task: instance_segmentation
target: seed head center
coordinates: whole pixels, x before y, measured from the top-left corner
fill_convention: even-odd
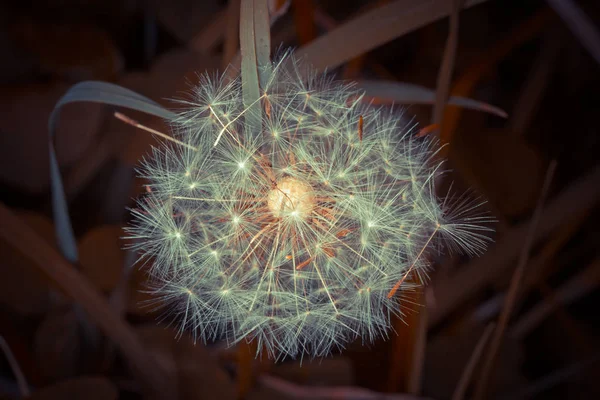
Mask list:
[[[314,206],[314,199],[312,187],[308,184],[296,178],[290,177],[286,177],[277,182],[276,186],[269,193],[267,202],[270,210],[276,218],[284,215],[288,215],[300,217],[306,217],[312,210]]]

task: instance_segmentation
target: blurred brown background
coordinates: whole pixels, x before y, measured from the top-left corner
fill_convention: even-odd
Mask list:
[[[247,344],[228,349],[222,342],[194,345],[186,334],[176,340],[174,328],[161,324],[158,313],[143,306],[145,274],[120,238],[135,199],[145,188],[133,169],[157,139],[114,118],[112,107],[89,103],[65,106],[55,142],[80,253],[79,265],[68,265],[57,251],[51,210],[47,120],[55,104],[72,84],[85,80],[115,82],[168,106],[197,80],[197,73],[222,70],[237,54],[238,1],[196,0],[71,0],[5,1],[0,4],[0,196],[2,201],[0,251],[0,398],[63,399],[67,398],[126,399],[161,397],[188,399],[404,398],[600,399],[599,327],[600,239],[598,200],[600,188],[598,113],[600,109],[600,3],[594,0],[488,0],[459,12],[457,44],[449,84],[437,76],[451,52],[447,43],[454,0],[418,1],[315,0],[270,1],[273,48],[299,48],[380,7],[398,4],[396,11],[426,4],[446,15],[343,62],[329,72],[343,79],[381,79],[412,83],[493,104],[507,111],[507,120],[484,112],[449,107],[440,115],[440,104],[406,105],[421,127],[439,123],[431,130],[445,142],[451,178],[458,192],[470,188],[487,200],[490,212],[497,218],[495,241],[486,254],[476,259],[440,255],[428,286],[416,296],[405,322],[395,321],[396,334],[373,344],[357,343],[325,360],[283,361],[253,360]],[[557,166],[533,234],[528,233],[551,160]],[[126,113],[145,125],[168,133],[162,121],[131,111]],[[50,264],[75,271],[75,276],[51,269]],[[149,363],[140,368],[140,357],[148,357]]]

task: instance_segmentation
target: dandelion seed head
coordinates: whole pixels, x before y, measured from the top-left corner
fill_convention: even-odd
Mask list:
[[[477,212],[481,203],[462,198],[455,200],[437,199],[433,183],[440,170],[432,143],[426,138],[414,138],[413,127],[400,113],[364,104],[361,92],[353,86],[315,74],[301,81],[298,65],[285,70],[282,60],[273,63],[272,72],[261,92],[259,116],[244,105],[240,79],[204,76],[172,123],[174,137],[190,147],[167,143],[153,150],[140,171],[152,188],[133,211],[134,221],[128,231],[143,260],[148,261],[156,295],[182,330],[189,330],[201,341],[225,340],[230,344],[252,339],[273,357],[323,356],[357,338],[370,342],[389,333],[392,315],[401,316],[403,294],[415,287],[406,277],[412,273],[425,278],[430,254],[444,247],[476,255],[485,249],[489,234],[488,217]]]

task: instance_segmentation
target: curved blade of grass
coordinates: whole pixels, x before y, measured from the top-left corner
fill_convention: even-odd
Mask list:
[[[535,236],[538,225],[543,216],[545,204],[557,166],[557,162],[553,160],[548,167],[540,195],[538,199],[536,207],[530,221],[523,245],[520,252],[516,267],[512,275],[509,287],[502,311],[498,319],[498,323],[497,327],[494,331],[486,357],[483,362],[480,374],[474,392],[474,399],[484,399],[489,397],[489,385],[499,351],[501,347],[505,331],[508,325],[509,320],[519,293],[521,282],[530,258],[531,250],[535,243]]]
[[[242,88],[244,105],[248,110],[245,116],[246,122],[251,130],[258,133],[261,127],[262,115],[262,109],[259,101],[260,95],[260,86],[264,87],[271,72],[270,55],[270,29],[268,5],[266,0],[242,0],[240,12],[240,39]]]
[[[600,65],[600,32],[595,26],[593,21],[576,3],[571,0],[547,0],[547,2],[554,11],[560,16],[571,31],[575,35],[582,45],[596,61]]]
[[[434,104],[436,100],[436,92],[434,90],[417,85],[408,83],[380,80],[363,80],[356,83],[364,90],[366,95],[386,103],[391,102],[399,104]],[[448,99],[448,104],[481,111],[496,115],[506,119],[507,114],[504,110],[486,103],[466,98],[453,96]]]
[[[268,78],[271,76],[272,68],[270,60],[271,42],[270,33],[270,22],[268,4],[268,0],[254,0],[254,23],[255,39],[256,53],[260,85],[260,86],[265,88]]]
[[[20,396],[24,398],[28,398],[31,396],[31,392],[30,387],[17,359],[14,354],[9,345],[2,335],[0,335],[0,352],[2,352],[7,361],[10,368],[17,382],[17,387],[18,387]]]
[[[493,322],[487,325],[482,335],[479,339],[464,369],[454,392],[452,396],[452,400],[463,400],[476,368],[487,343],[492,334],[496,324]]]
[[[459,37],[459,21],[460,13],[464,0],[453,0],[452,9],[450,16],[450,23],[448,36],[446,42],[441,65],[438,74],[436,87],[437,87],[436,99],[432,117],[431,124],[437,124],[441,125],[446,104],[448,100],[451,82],[454,69]]]
[[[125,107],[167,119],[173,118],[175,114],[153,101],[128,89],[109,83],[94,81],[85,81],[71,87],[56,104],[50,116],[48,125],[49,131],[49,147],[52,206],[56,232],[59,248],[66,259],[73,263],[78,260],[78,254],[76,242],[69,216],[67,202],[59,166],[53,141],[56,133],[60,112],[63,106],[75,102],[93,102]]]
[[[469,96],[484,76],[512,51],[527,42],[539,36],[540,32],[547,28],[553,21],[553,14],[547,7],[543,7],[526,20],[521,22],[496,43],[487,51],[482,53],[453,83],[450,92],[456,95]],[[446,107],[443,119],[444,123],[441,128],[440,137],[442,143],[451,143],[453,134],[456,130],[462,114],[462,109],[458,108],[450,108]],[[446,157],[450,147],[442,147],[442,156]]]
[[[327,68],[334,68],[349,60],[366,52],[448,15],[451,9],[450,4],[451,0],[397,0],[365,13],[343,24],[329,33],[298,49],[296,53],[301,60],[319,70]],[[487,0],[466,0],[463,8],[468,8]]]
[[[261,108],[258,100],[260,96],[260,91],[258,67],[254,23],[254,0],[242,0],[240,12],[240,36],[242,89],[244,106],[248,110],[244,117],[248,128],[257,133],[261,119]]]
[[[436,307],[431,309],[429,324],[430,328],[440,323],[459,306],[478,293],[500,276],[517,256],[526,238],[529,222],[524,222],[507,230],[486,253],[479,258],[475,258],[464,265],[453,275],[435,282],[432,287],[436,296]],[[573,218],[573,213],[579,215],[592,209],[600,200],[600,165],[596,165],[591,171],[577,179],[554,197],[544,209],[544,214],[535,233],[536,242],[545,238],[554,231]]]
[[[102,293],[98,290],[76,269],[74,265],[69,263],[48,243],[29,227],[0,201],[0,237],[34,263],[42,273],[58,285],[68,297],[74,300],[107,337],[115,343],[121,350],[124,358],[131,367],[133,372],[144,386],[144,394],[152,394],[153,399],[164,399],[177,398],[174,385],[165,378],[167,372],[163,369],[164,364],[157,362],[152,353],[146,349],[128,322],[113,311]]]
[[[219,24],[218,29],[224,29],[223,36],[223,47],[221,68],[224,72],[229,65],[232,59],[236,56],[239,45],[239,34],[240,4],[240,0],[229,0],[224,17],[218,16],[215,19],[222,19]]]

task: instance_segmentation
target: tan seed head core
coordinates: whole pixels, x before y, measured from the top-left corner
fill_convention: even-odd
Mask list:
[[[267,202],[270,210],[276,218],[287,214],[294,216],[301,217],[306,217],[312,210],[314,206],[314,200],[312,187],[308,184],[296,178],[290,177],[286,177],[279,181],[276,186],[269,193]]]

